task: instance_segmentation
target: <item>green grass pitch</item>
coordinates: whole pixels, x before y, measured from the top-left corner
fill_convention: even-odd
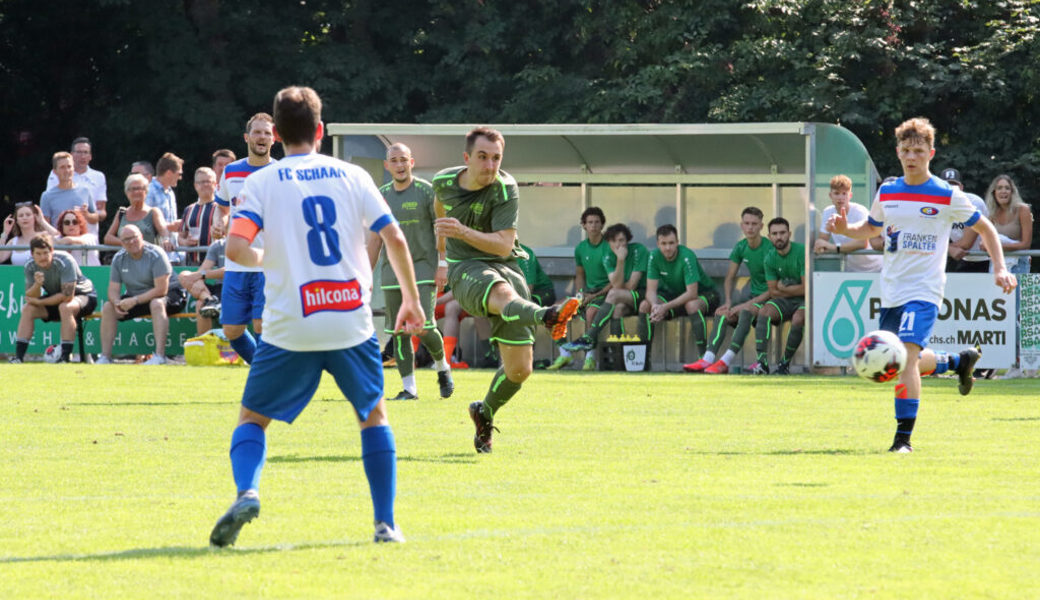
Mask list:
[[[537,372],[496,418],[495,452],[477,456],[466,406],[484,395],[491,371],[456,372],[456,397],[438,399],[433,371],[418,371],[421,401],[392,403],[389,409],[398,447],[397,520],[409,542],[400,546],[372,544],[372,514],[353,413],[328,376],[296,425],[271,424],[267,460],[261,484],[262,514],[244,528],[234,549],[210,550],[208,532],[235,495],[227,455],[246,369],[26,364],[0,366],[6,420],[0,427],[0,598],[23,598],[953,598],[1040,598],[1040,403],[1040,380],[982,381],[969,397],[958,396],[954,380],[926,380],[912,455],[887,454],[894,428],[891,388],[850,377],[761,377]],[[400,380],[390,371],[386,391],[396,394]]]

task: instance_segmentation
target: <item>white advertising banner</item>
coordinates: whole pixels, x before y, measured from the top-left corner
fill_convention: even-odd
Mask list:
[[[947,278],[943,301],[928,347],[953,353],[977,344],[982,348],[982,356],[977,365],[981,368],[1008,368],[1015,362],[1016,346],[1016,302],[1014,294],[1007,295],[994,285],[992,275],[949,273]],[[858,339],[868,332],[878,328],[881,309],[879,275],[874,273],[815,272],[813,276],[813,364],[817,366],[846,366]],[[1040,361],[1040,298],[1034,298],[1037,305],[1035,352]]]

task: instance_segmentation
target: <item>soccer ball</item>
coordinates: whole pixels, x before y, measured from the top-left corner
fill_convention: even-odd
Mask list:
[[[906,347],[893,332],[878,330],[869,333],[859,340],[851,358],[851,365],[859,376],[877,382],[887,382],[896,379],[906,366],[907,356]]]
[[[56,363],[60,361],[62,353],[62,348],[58,345],[51,345],[45,350],[43,358],[45,362],[50,363]]]

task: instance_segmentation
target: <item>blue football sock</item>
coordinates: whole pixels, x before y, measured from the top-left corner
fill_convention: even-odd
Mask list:
[[[899,398],[898,396],[895,400],[895,417],[897,421],[897,432],[908,435],[912,432],[919,406],[919,399]]]
[[[257,342],[247,329],[242,335],[229,342],[232,347],[238,354],[244,360],[248,363],[252,363],[256,348]]]
[[[948,355],[949,369],[955,370],[959,367],[960,361],[960,353],[953,353]]]
[[[396,448],[392,430],[388,425],[371,427],[361,430],[362,458],[365,472],[368,479],[373,503],[375,520],[384,522],[394,528],[394,501],[396,493]]]
[[[933,375],[939,375],[945,373],[951,368],[957,368],[951,362],[952,357],[944,351],[935,351],[936,361],[936,365]]]
[[[231,440],[230,456],[234,479],[239,493],[252,489],[258,489],[259,480],[266,457],[266,437],[263,428],[254,423],[243,423],[234,430]]]

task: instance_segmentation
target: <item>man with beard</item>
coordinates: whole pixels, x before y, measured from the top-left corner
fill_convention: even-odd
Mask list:
[[[775,372],[780,375],[789,375],[789,365],[802,340],[805,324],[805,248],[803,244],[790,241],[790,225],[786,219],[777,216],[768,223],[768,236],[774,248],[767,252],[764,261],[765,275],[768,286],[769,298],[760,310],[755,324],[757,361],[749,367],[752,374],[769,374],[768,359],[768,346],[773,324],[792,321],[783,356],[778,362]]]

